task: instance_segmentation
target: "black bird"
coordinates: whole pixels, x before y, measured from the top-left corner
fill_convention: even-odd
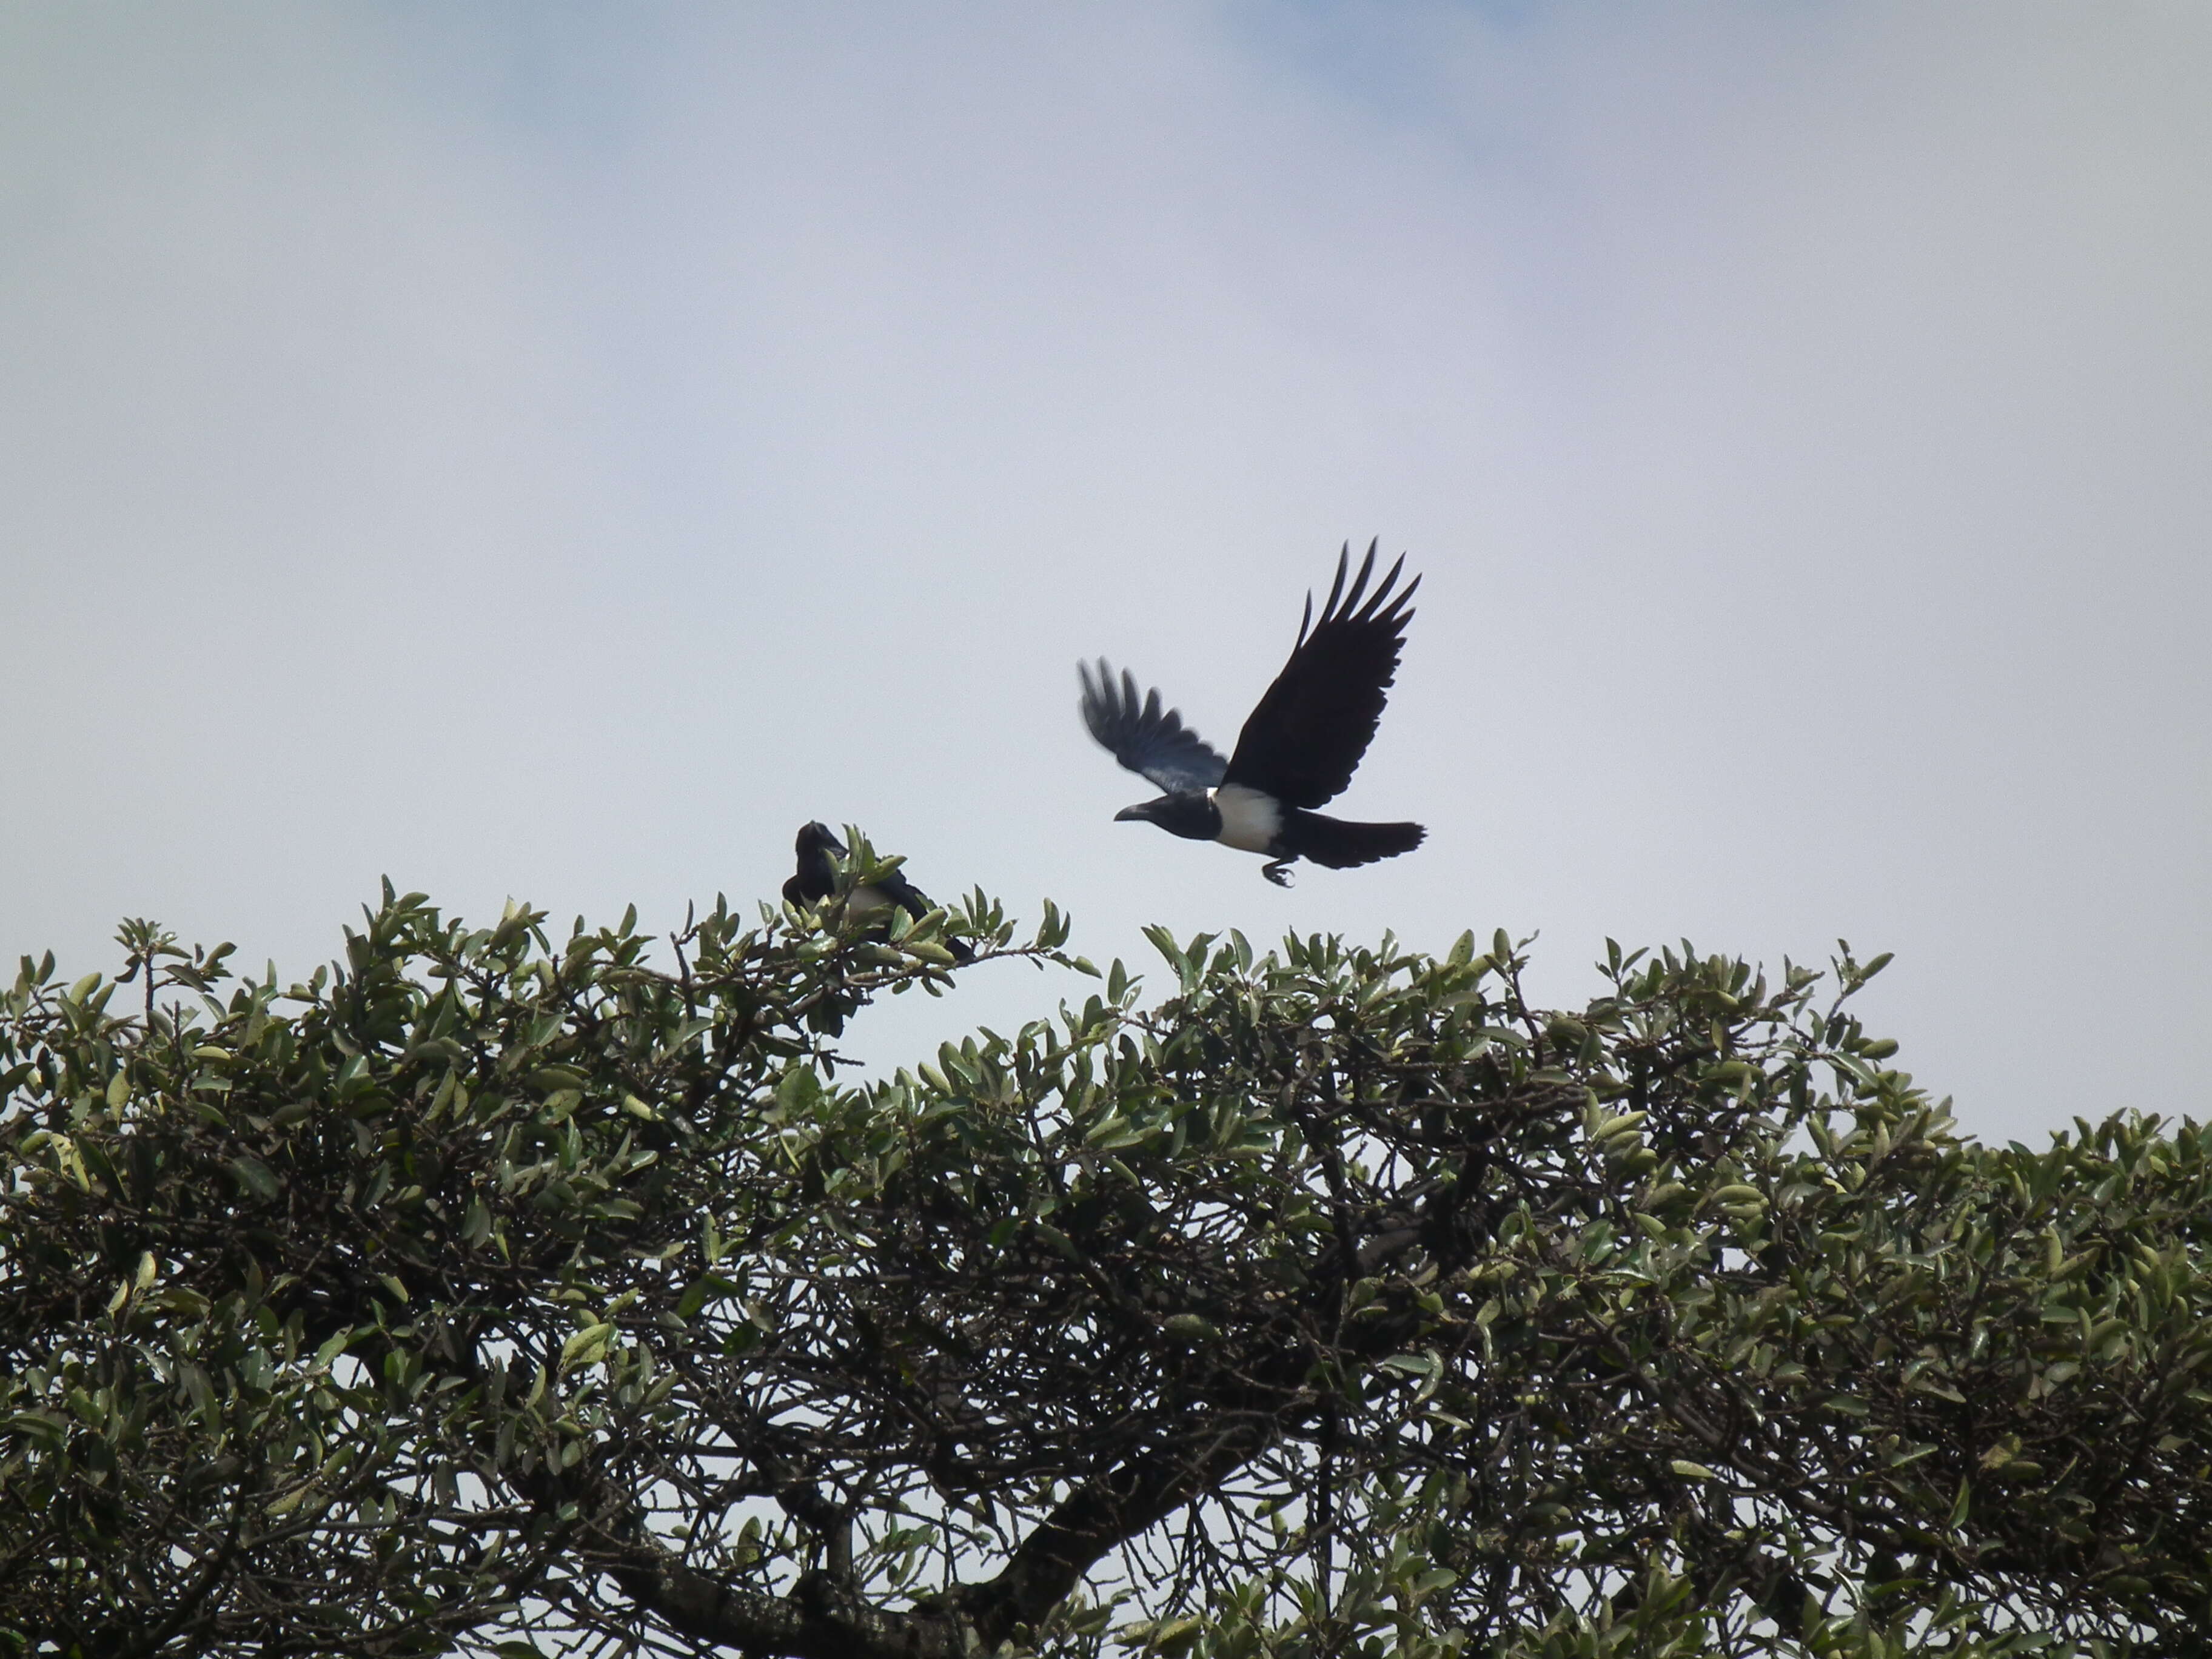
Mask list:
[[[834,896],[836,889],[837,870],[833,860],[847,857],[848,848],[823,823],[811,821],[801,828],[796,836],[797,872],[782,885],[783,898],[795,905],[817,903]],[[901,870],[895,870],[874,882],[856,884],[846,897],[849,915],[865,921],[896,907],[917,921],[933,908],[929,899],[910,883]],[[958,963],[973,961],[974,951],[963,940],[946,933],[942,941]]]
[[[1290,885],[1289,866],[1301,857],[1331,869],[1357,866],[1411,851],[1425,838],[1420,823],[1354,823],[1314,811],[1345,790],[1375,732],[1394,678],[1419,577],[1394,594],[1403,556],[1368,595],[1376,555],[1373,543],[1347,592],[1348,543],[1318,622],[1309,593],[1298,640],[1289,659],[1247,720],[1228,761],[1188,728],[1153,689],[1140,701],[1135,679],[1124,669],[1117,680],[1108,662],[1079,665],[1082,715],[1091,735],[1123,765],[1168,793],[1116,813],[1116,820],[1147,820],[1181,837],[1212,840],[1269,858],[1261,872],[1279,886]]]

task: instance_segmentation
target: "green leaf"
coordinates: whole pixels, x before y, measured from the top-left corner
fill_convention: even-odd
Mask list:
[[[604,1358],[616,1336],[616,1327],[610,1323],[588,1324],[567,1340],[562,1346],[559,1365],[563,1372],[595,1364]]]
[[[272,1200],[279,1196],[282,1188],[276,1176],[262,1160],[250,1154],[242,1154],[228,1161],[228,1168],[241,1190],[264,1200]]]

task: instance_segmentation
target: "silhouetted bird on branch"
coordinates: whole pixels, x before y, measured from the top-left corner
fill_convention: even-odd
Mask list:
[[[1402,555],[1369,596],[1366,592],[1376,556],[1373,543],[1347,592],[1348,543],[1318,622],[1309,593],[1297,643],[1283,669],[1248,718],[1227,762],[1187,726],[1153,689],[1140,700],[1135,679],[1125,669],[1117,680],[1107,660],[1079,665],[1082,715],[1091,735],[1124,766],[1169,793],[1119,811],[1117,820],[1146,820],[1181,837],[1212,840],[1269,858],[1261,872],[1279,886],[1290,885],[1289,866],[1302,857],[1330,869],[1357,866],[1411,851],[1425,839],[1425,827],[1414,823],[1370,823],[1343,821],[1313,811],[1343,792],[1374,735],[1395,676],[1418,577],[1394,595]]]
[[[824,824],[812,821],[802,827],[796,836],[797,872],[783,884],[782,896],[793,905],[817,904],[836,895],[838,872],[835,860],[848,857],[848,849]],[[934,908],[929,899],[909,882],[902,871],[894,869],[874,881],[856,884],[846,898],[848,914],[859,920],[889,919],[884,914],[895,907],[917,921]],[[958,963],[972,961],[974,951],[963,940],[947,933],[941,941]]]

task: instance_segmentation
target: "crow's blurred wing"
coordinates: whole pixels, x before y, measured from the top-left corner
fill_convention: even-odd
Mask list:
[[[1366,594],[1376,556],[1373,543],[1347,592],[1348,544],[1343,552],[1328,600],[1316,622],[1310,592],[1298,641],[1287,662],[1247,720],[1223,781],[1261,790],[1288,805],[1309,810],[1320,807],[1345,789],[1374,735],[1395,676],[1418,577],[1401,591],[1393,592],[1403,564],[1402,555],[1370,595]]]
[[[1095,674],[1088,663],[1078,664],[1081,687],[1080,710],[1089,732],[1126,769],[1143,775],[1167,793],[1209,789],[1221,781],[1227,764],[1218,752],[1183,725],[1178,711],[1164,708],[1157,689],[1140,696],[1133,676],[1125,669],[1117,678],[1108,663],[1101,658]]]

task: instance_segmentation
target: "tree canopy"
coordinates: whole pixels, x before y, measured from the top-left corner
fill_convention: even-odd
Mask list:
[[[532,908],[474,927],[389,886],[335,965],[289,988],[131,922],[116,978],[25,960],[0,1018],[0,1638],[20,1652],[100,1655],[719,1654],[923,1659],[989,1651],[1237,1656],[2196,1652],[2212,1619],[2210,1129],[2124,1114],[2033,1150],[1966,1139],[1850,1008],[1880,960],[1765,975],[1727,957],[1607,950],[1600,994],[1571,1012],[1530,1006],[1515,942],[1466,938],[1442,957],[1330,938],[1153,937],[1160,992],[1071,956],[1057,912],[1025,939],[989,899],[869,933],[840,910],[714,910],[658,942],[630,917],[557,940]],[[841,1062],[842,1033],[871,999],[948,984],[951,931],[993,959],[1028,959],[1076,987],[1051,1015],[868,1081]],[[2022,988],[2024,1041],[2082,1040],[2039,1008]],[[881,870],[863,842],[845,880]]]

